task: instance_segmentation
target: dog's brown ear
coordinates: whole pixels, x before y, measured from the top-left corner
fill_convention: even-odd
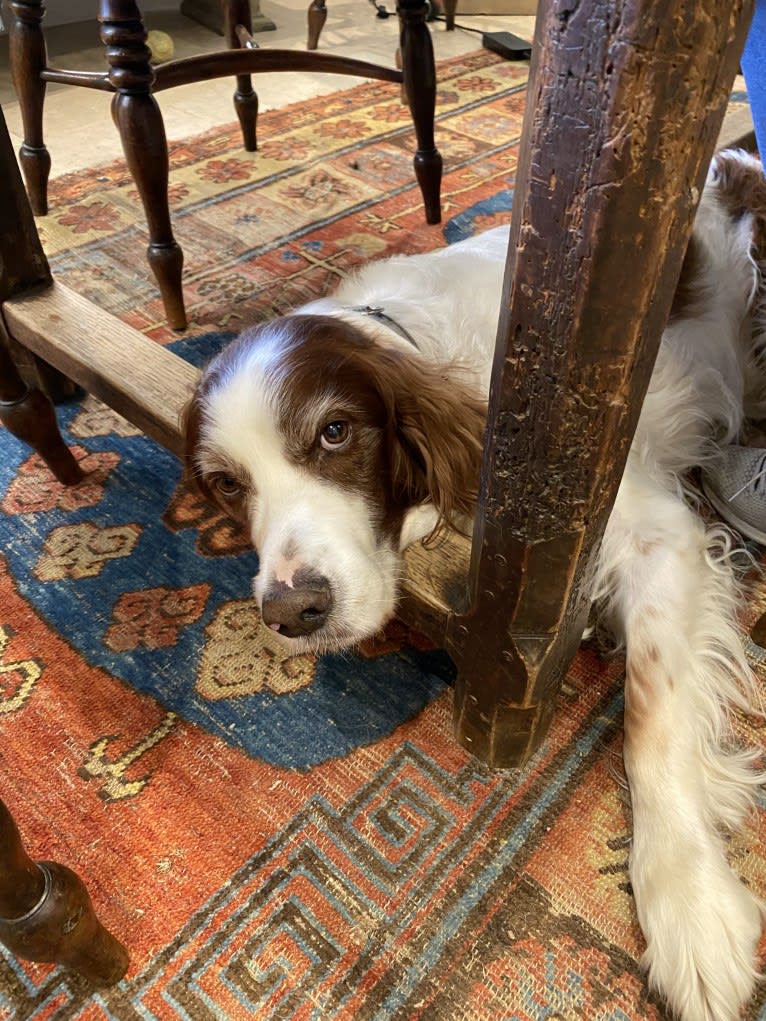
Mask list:
[[[435,532],[445,525],[460,528],[474,516],[477,501],[487,409],[486,403],[468,383],[461,380],[459,370],[408,359],[399,376],[395,400],[395,422],[396,436],[391,446],[391,473],[393,483],[403,502],[410,506],[431,502],[439,513]]]
[[[198,489],[201,489],[195,458],[201,436],[202,405],[200,385],[198,385],[187,402],[181,414],[181,427],[183,442],[183,470],[185,479]]]

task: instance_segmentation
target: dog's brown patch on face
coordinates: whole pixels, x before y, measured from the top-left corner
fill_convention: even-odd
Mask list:
[[[373,341],[352,325],[335,317],[293,317],[289,347],[281,353],[278,370],[282,382],[278,403],[278,424],[290,460],[330,484],[363,497],[372,517],[376,531],[387,538],[398,537],[408,504],[397,491],[391,473],[390,443],[394,442],[395,422],[393,411],[380,387],[376,374],[370,367],[376,349]],[[349,434],[345,442],[329,449],[322,442],[322,432],[333,423],[343,423]]]
[[[227,514],[239,522],[246,522],[248,515],[248,506],[252,493],[250,481],[238,466],[229,465],[221,461],[220,467],[203,471],[198,463],[197,456],[201,440],[203,413],[203,396],[209,390],[204,379],[185,408],[182,426],[184,431],[185,448],[184,453],[184,469],[189,480],[209,501],[216,504]],[[229,479],[237,485],[226,484]]]
[[[397,541],[407,509],[431,500],[446,520],[472,513],[476,501],[486,403],[455,381],[444,367],[431,364],[414,352],[382,347],[355,326],[335,317],[297,316],[289,318],[289,339],[283,346],[274,372],[279,381],[279,425],[290,459],[331,484],[363,496],[378,534]],[[329,450],[322,442],[322,429],[335,421],[348,424],[349,440]]]
[[[252,485],[246,473],[239,468],[233,468],[207,473],[203,476],[202,484],[208,496],[226,513],[237,521],[244,522],[248,520],[249,504],[254,495]],[[236,483],[238,488],[233,492],[231,488],[232,482]]]
[[[759,161],[729,153],[717,154],[714,172],[720,199],[731,218],[735,220],[747,214],[753,216],[753,240],[756,257],[761,261],[766,255],[766,177]]]

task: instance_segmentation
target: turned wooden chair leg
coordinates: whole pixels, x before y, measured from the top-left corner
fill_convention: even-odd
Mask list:
[[[308,27],[307,50],[314,50],[318,48],[319,39],[327,17],[327,9],[325,0],[312,0],[309,6],[307,14]]]
[[[59,481],[66,485],[75,485],[83,479],[82,470],[61,436],[52,403],[42,391],[25,384],[3,342],[4,329],[0,326],[0,420],[12,435],[26,443],[36,451]]]
[[[147,257],[159,287],[169,325],[174,329],[183,330],[187,324],[182,285],[183,253],[172,232],[168,196],[169,165],[168,148],[162,116],[151,90],[154,79],[144,25],[136,3],[131,0],[100,0],[101,38],[105,46],[110,79],[116,90],[112,105],[112,115],[119,132],[127,163],[143,204],[150,240]]]
[[[236,89],[233,97],[235,110],[239,120],[245,151],[257,151],[257,131],[258,97],[252,86],[252,79],[249,74],[236,75]],[[250,0],[227,0],[224,4],[224,36],[228,47],[234,49],[243,47],[242,37],[252,38],[252,20]],[[238,30],[239,26],[245,31],[241,36]]]
[[[435,145],[434,134],[434,124],[436,93],[436,76],[433,49],[430,33],[426,24],[427,6],[420,0],[399,0],[398,10],[400,21],[400,49],[405,93],[415,128],[417,146],[414,162],[415,174],[423,196],[426,220],[430,225],[441,221],[440,191],[442,172],[442,158]]]
[[[46,49],[42,26],[45,7],[42,0],[9,0],[11,15],[8,26],[11,70],[22,118],[24,139],[19,151],[19,158],[23,170],[31,206],[36,215],[47,215],[47,187],[52,159],[43,141],[43,110],[46,85],[40,74],[47,64]]]
[[[401,46],[397,46],[395,53],[395,64],[398,69],[402,71],[402,61]],[[408,105],[408,98],[404,81],[402,81],[400,91],[401,104]]]
[[[80,973],[94,984],[101,986],[113,985],[123,977],[129,964],[129,956],[125,947],[103,927],[96,915],[86,888],[77,874],[61,864],[47,861],[35,863],[25,851],[16,825],[7,807],[0,800],[0,941],[17,956],[34,961],[56,963]]]

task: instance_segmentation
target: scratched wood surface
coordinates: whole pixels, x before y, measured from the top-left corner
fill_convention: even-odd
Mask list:
[[[492,386],[479,515],[473,546],[471,614],[453,621],[449,636],[460,670],[456,692],[456,731],[460,740],[483,759],[498,765],[514,765],[529,757],[545,734],[565,671],[580,640],[589,609],[587,574],[615,497],[672,298],[704,178],[718,138],[752,10],[750,2],[675,0],[588,1],[544,0],[539,10],[514,204],[511,237]]]
[[[60,283],[55,282],[50,287],[20,296],[5,303],[4,314],[10,332],[26,348],[47,361],[180,457],[183,450],[180,425],[181,413],[199,375],[199,370]]]

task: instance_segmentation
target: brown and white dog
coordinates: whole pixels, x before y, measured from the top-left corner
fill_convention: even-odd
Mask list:
[[[723,834],[740,824],[764,778],[755,768],[757,753],[728,749],[728,710],[754,706],[754,688],[735,625],[737,591],[729,559],[731,540],[726,529],[706,527],[684,495],[684,474],[736,437],[764,387],[764,315],[758,254],[766,215],[766,183],[759,161],[731,151],[715,157],[701,201],[676,300],[602,547],[593,598],[626,651],[625,765],[631,792],[634,832],[630,870],[650,981],[684,1021],[731,1021],[754,988],[761,904],[728,867]],[[500,228],[434,253],[370,264],[327,297],[245,332],[208,366],[187,411],[188,459],[197,483],[227,511],[247,522],[261,564],[253,589],[264,619],[297,652],[343,649],[376,632],[395,611],[402,549],[441,525],[470,517],[476,496],[489,377],[509,232]]]

